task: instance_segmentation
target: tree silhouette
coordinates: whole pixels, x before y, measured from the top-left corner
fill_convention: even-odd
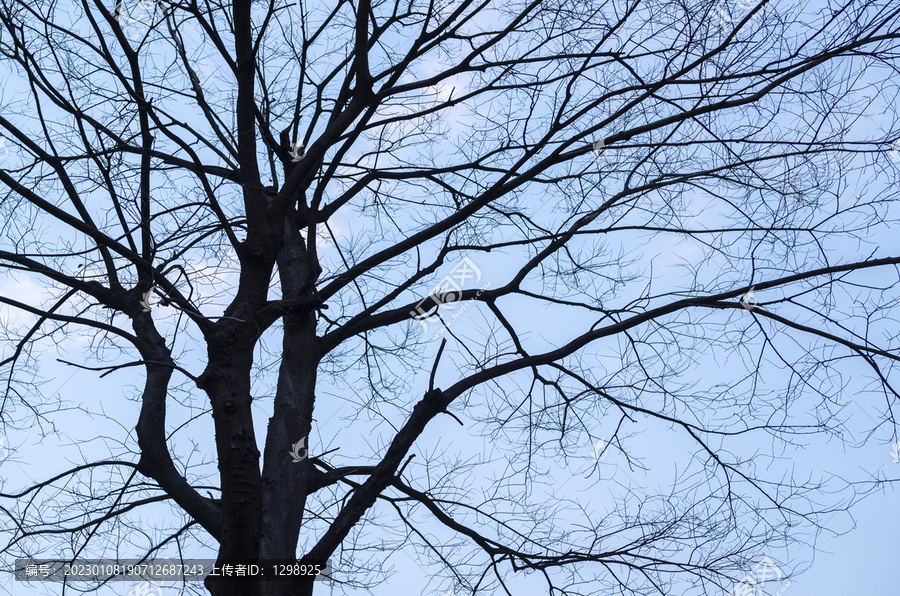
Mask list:
[[[386,577],[390,552],[406,549],[462,594],[508,594],[509,578],[523,572],[549,594],[678,593],[731,588],[766,553],[822,530],[830,516],[886,480],[880,475],[845,481],[839,501],[824,503],[834,484],[779,468],[783,451],[820,436],[854,441],[845,412],[851,398],[882,408],[863,437],[896,441],[898,254],[890,229],[897,217],[896,97],[900,6],[888,1],[851,0],[814,7],[627,0],[325,2],[28,2],[2,1],[0,46],[6,71],[0,126],[5,142],[2,248],[6,388],[0,412],[7,433],[50,422],[65,428],[67,405],[42,391],[39,365],[53,365],[52,345],[66,363],[122,379],[140,370],[139,409],[128,421],[106,413],[90,395],[75,406],[107,422],[101,434],[110,454],[102,460],[70,444],[63,454],[74,466],[26,487],[2,487],[6,556],[116,554],[123,536],[147,535],[146,557],[184,540],[217,544],[219,560],[332,559],[334,587],[374,587]],[[206,582],[213,596],[311,595],[319,582]],[[594,456],[587,480],[601,493],[547,499],[548,473]],[[482,459],[416,446],[448,419],[460,437],[481,437]],[[641,431],[657,446],[679,436],[685,461],[670,482],[657,483]],[[602,472],[613,458],[622,471],[651,473],[642,491]],[[141,525],[140,511],[170,503],[169,527]],[[352,415],[324,420],[342,399],[358,407]],[[336,449],[366,436],[368,454]]]

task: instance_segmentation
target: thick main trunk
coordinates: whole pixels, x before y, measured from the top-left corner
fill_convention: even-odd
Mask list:
[[[290,317],[285,318],[283,355],[273,413],[269,421],[264,457],[262,527],[260,554],[261,559],[295,559],[300,529],[304,514],[307,491],[315,472],[307,456],[298,463],[290,453],[293,445],[305,437],[305,445],[309,448],[318,352],[316,344],[314,318],[308,315],[301,322]],[[284,583],[268,582],[263,593],[267,596],[297,596],[302,588]]]
[[[241,279],[237,295],[208,339],[208,365],[196,384],[209,395],[214,417],[222,497],[222,528],[218,559],[221,564],[229,559],[258,560],[294,560],[309,486],[315,473],[307,457],[297,462],[291,455],[292,446],[310,434],[319,351],[315,316],[304,309],[283,312],[283,353],[273,411],[266,438],[264,468],[261,474],[251,411],[250,380],[254,347],[261,332],[252,321],[266,302],[273,261],[277,261],[283,296],[288,301],[309,296],[313,292],[314,276],[294,212],[290,211],[285,217],[283,242],[277,256],[270,252],[273,243],[251,242],[251,233],[241,253]],[[271,581],[218,581],[207,577],[206,586],[213,596],[293,596],[312,593],[309,583],[292,585]]]
[[[209,348],[209,364],[201,379],[203,388],[211,399],[215,427],[221,488],[222,529],[218,555],[219,562],[226,559],[255,559],[259,558],[261,512],[262,508],[259,455],[251,417],[250,371],[252,364],[252,341],[249,348],[241,342],[225,342],[225,346],[212,344]],[[229,581],[213,582],[208,580],[206,586],[214,596],[263,596],[257,585]]]
[[[300,529],[303,519],[308,488],[313,478],[314,470],[308,458],[309,451],[300,453],[307,456],[300,461],[291,456],[292,446],[305,438],[304,445],[309,449],[317,367],[320,358],[315,317],[312,313],[287,314],[282,318],[284,331],[282,357],[272,416],[269,421],[264,457],[262,527],[260,557],[264,559],[295,559]],[[283,297],[287,300],[301,298],[312,290],[311,269],[303,241],[290,214],[285,229],[284,245],[278,257],[278,268]],[[297,596],[302,593],[311,593],[311,585],[266,582],[263,587],[264,596]]]

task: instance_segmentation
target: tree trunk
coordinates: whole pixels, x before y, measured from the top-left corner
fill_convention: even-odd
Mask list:
[[[315,318],[306,314],[301,321],[289,315],[284,318],[283,358],[280,370],[273,415],[269,421],[263,471],[262,526],[260,559],[296,559],[299,534],[304,513],[308,487],[314,477],[314,471],[308,457],[297,463],[289,453],[296,442],[306,437],[305,445],[309,448],[309,442],[318,356],[318,348],[315,336]],[[281,582],[265,582],[264,596],[296,596],[304,592],[303,587]]]
[[[252,342],[232,341],[223,345],[211,344],[209,348],[209,364],[197,383],[210,396],[215,427],[221,486],[222,530],[218,556],[220,562],[226,559],[259,559],[261,504],[259,457],[251,416],[250,373],[252,362]],[[214,596],[261,596],[262,592],[254,584],[230,581],[213,582],[207,579],[206,586]]]
[[[269,422],[261,477],[250,411],[250,370],[252,363],[252,348],[235,355],[237,344],[253,346],[255,342],[232,342],[232,353],[210,351],[210,363],[224,362],[225,366],[208,367],[204,375],[204,385],[213,403],[223,492],[223,514],[226,526],[219,552],[219,559],[238,558],[260,560],[295,560],[308,489],[316,475],[308,458],[309,438],[315,395],[316,372],[320,356],[314,313],[299,311],[283,315],[283,352],[272,415]],[[312,286],[308,254],[292,212],[286,216],[284,243],[277,259],[283,298],[289,300],[304,298]],[[261,581],[254,583],[226,581],[206,583],[213,596],[295,596],[312,593],[312,582]],[[291,456],[292,447],[304,438],[307,450],[300,462]]]

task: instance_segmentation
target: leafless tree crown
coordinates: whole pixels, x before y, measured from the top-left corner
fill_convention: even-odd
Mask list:
[[[834,437],[848,444],[897,441],[898,286],[897,199],[900,127],[896,124],[900,6],[888,0],[849,0],[811,5],[784,2],[485,0],[276,2],[0,0],[0,133],[2,354],[0,548],[5,556],[150,558],[214,545],[220,559],[332,559],[332,588],[377,588],[404,552],[434,576],[429,588],[476,594],[510,594],[522,574],[549,594],[691,594],[731,588],[760,557],[808,540],[836,514],[888,479],[876,464],[861,478],[835,478],[790,467],[792,450]],[[213,596],[308,596],[323,583],[207,583]],[[12,466],[27,462],[38,428],[61,456],[23,486]],[[75,366],[97,389],[77,397],[54,391]],[[786,574],[803,565],[781,559]]]

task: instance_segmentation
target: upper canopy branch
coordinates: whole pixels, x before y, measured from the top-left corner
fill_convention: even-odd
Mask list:
[[[687,308],[702,306],[718,308],[742,308],[739,304],[724,302],[741,296],[749,291],[750,286],[701,297],[683,299],[648,310],[602,327],[596,327],[554,350],[521,358],[484,369],[459,381],[441,392],[438,399],[447,406],[457,397],[478,385],[507,374],[527,368],[554,363],[574,353],[593,341],[620,333],[644,323]],[[820,268],[787,276],[772,280],[754,283],[754,287],[757,291],[778,287],[819,276],[883,266],[900,264],[900,257],[890,257],[854,263]]]

